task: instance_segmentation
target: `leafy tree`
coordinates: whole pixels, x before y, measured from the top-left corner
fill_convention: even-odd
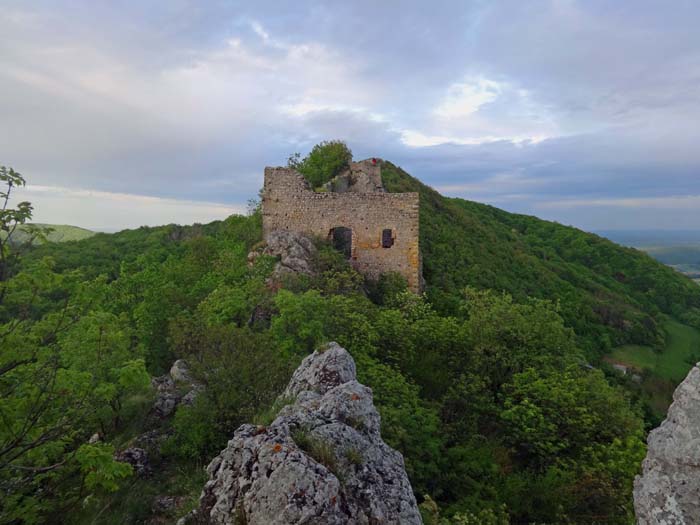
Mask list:
[[[196,318],[188,319],[181,318],[170,326],[175,354],[186,358],[196,379],[204,386],[192,407],[183,406],[178,409],[174,424],[175,434],[167,447],[170,452],[185,457],[209,457],[219,451],[240,424],[252,421],[257,414],[272,404],[288,380],[295,362],[281,355],[267,333],[256,333],[247,328],[236,328],[230,325],[206,325]]]
[[[337,140],[325,141],[314,146],[312,150],[307,156],[300,160],[300,154],[293,154],[288,161],[288,166],[295,169],[305,176],[313,188],[319,187],[332,179],[337,175],[347,168],[352,160],[352,152],[344,142]]]
[[[55,273],[52,259],[42,259],[26,269],[13,273],[9,263],[17,265],[19,251],[12,252],[10,241],[18,225],[31,218],[32,204],[23,201],[15,209],[7,207],[11,190],[24,184],[24,179],[14,171],[0,168],[0,180],[7,182],[7,191],[3,193],[4,206],[0,216],[0,230],[6,234],[2,238],[0,264],[0,434],[0,489],[4,495],[0,508],[0,522],[36,522],[57,506],[72,506],[91,489],[114,490],[117,481],[130,473],[129,467],[117,464],[106,450],[84,445],[89,435],[101,426],[103,405],[111,406],[117,419],[122,400],[132,390],[145,388],[150,383],[142,362],[131,351],[130,340],[124,336],[121,320],[105,314],[85,315],[104,293],[104,280],[84,281],[78,272]],[[69,480],[77,478],[83,482],[60,490],[60,498],[51,497]]]
[[[10,277],[13,266],[17,266],[20,250],[13,249],[14,237],[20,226],[24,228],[21,233],[25,244],[31,245],[36,238],[45,239],[51,229],[39,227],[25,223],[32,218],[33,206],[28,201],[21,201],[14,207],[8,206],[14,189],[25,186],[26,182],[23,176],[11,168],[0,166],[0,185],[5,187],[0,190],[0,203],[2,207],[0,211],[0,305],[2,304],[5,294],[4,284]]]

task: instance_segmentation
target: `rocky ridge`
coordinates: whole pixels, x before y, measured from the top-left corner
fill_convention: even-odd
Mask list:
[[[355,363],[347,351],[334,342],[304,358],[279,400],[280,404],[288,403],[269,426],[241,425],[225,449],[208,465],[209,480],[202,491],[199,508],[180,520],[179,524],[223,524],[245,523],[249,525],[314,524],[418,524],[422,523],[401,455],[382,441],[380,434],[380,417],[373,403],[372,390],[356,381]]]

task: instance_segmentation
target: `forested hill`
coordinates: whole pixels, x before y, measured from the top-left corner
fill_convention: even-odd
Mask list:
[[[592,359],[608,353],[614,347],[629,343],[663,348],[665,336],[661,321],[665,314],[700,328],[700,286],[639,250],[618,245],[602,237],[571,227],[529,216],[510,213],[488,205],[456,198],[446,198],[390,162],[384,161],[382,165],[383,182],[389,192],[417,191],[421,196],[420,237],[426,290],[433,306],[444,314],[454,315],[463,299],[463,289],[467,286],[505,291],[521,302],[533,297],[551,300],[559,304],[561,315],[578,336],[580,344]],[[92,276],[103,274],[116,279],[121,263],[145,254],[150,258],[165,257],[180,241],[203,235],[216,235],[227,224],[217,221],[206,225],[147,227],[110,234],[99,233],[83,241],[36,247],[33,256],[52,255],[60,271],[79,267]]]
[[[401,452],[426,523],[632,523],[632,484],[644,454],[644,431],[657,424],[660,410],[648,410],[660,383],[646,373],[640,382],[618,374],[600,358],[610,349],[638,357],[640,347],[619,346],[626,341],[663,347],[666,325],[678,327],[676,342],[700,340],[696,331],[680,324],[700,319],[700,287],[645,255],[575,229],[462,200],[443,197],[387,161],[382,170],[386,189],[421,193],[421,240],[428,299],[409,293],[403,280],[390,273],[374,283],[356,272],[332,245],[318,238],[309,253],[310,274],[281,275],[274,270],[277,261],[262,250],[261,212],[204,225],[147,227],[70,242],[24,247],[13,254],[0,288],[0,389],[0,492],[0,523],[52,523],[59,512],[69,524],[174,522],[196,504],[203,484],[202,470],[244,422],[268,425],[280,409],[278,397],[301,359],[326,342],[336,341],[350,352],[357,365],[358,380],[370,387],[381,416],[382,439]],[[179,359],[189,364],[198,389],[194,400],[167,370]],[[317,151],[324,162],[334,144],[322,144],[300,163],[304,169]],[[647,348],[649,360],[681,354]],[[159,508],[165,497],[175,507]],[[344,151],[341,168],[352,158]]]
[[[665,334],[660,325],[661,314],[668,314],[691,324],[697,324],[700,301],[700,288],[689,279],[638,250],[620,246],[602,237],[535,217],[509,213],[494,207],[461,199],[444,197],[390,162],[384,162],[381,172],[385,186],[391,192],[418,191],[421,197],[420,237],[427,291],[432,303],[443,312],[453,312],[462,297],[461,290],[467,285],[506,291],[520,302],[531,296],[559,302],[562,316],[576,332],[582,345],[593,358],[620,344],[633,343],[663,348]]]

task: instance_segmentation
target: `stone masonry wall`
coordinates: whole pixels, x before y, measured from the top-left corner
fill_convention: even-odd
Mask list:
[[[328,238],[333,228],[344,227],[352,229],[351,264],[360,272],[373,278],[390,271],[398,272],[406,278],[410,289],[418,293],[421,288],[421,262],[419,248],[419,193],[386,193],[382,192],[362,193],[317,193],[311,190],[305,178],[293,169],[266,167],[262,201],[263,233],[265,240],[272,230],[283,229]],[[390,248],[382,248],[382,231],[391,228],[394,242]]]

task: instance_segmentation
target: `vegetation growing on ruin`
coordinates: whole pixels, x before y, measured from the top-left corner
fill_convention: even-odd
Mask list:
[[[343,171],[348,168],[352,160],[352,152],[344,142],[340,141],[325,141],[316,145],[309,154],[302,158],[300,154],[296,153],[290,156],[288,160],[288,166],[293,168],[300,172],[309,182],[312,188],[316,189],[321,187]]]

